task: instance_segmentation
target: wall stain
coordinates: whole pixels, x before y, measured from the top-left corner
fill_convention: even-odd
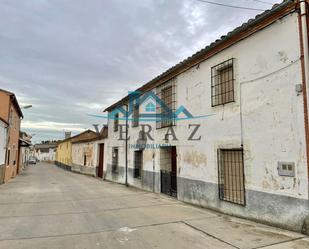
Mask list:
[[[195,151],[191,151],[193,152],[186,152],[186,154],[184,156],[184,162],[189,164],[195,167],[204,166],[208,165],[207,164],[207,156],[205,154]]]

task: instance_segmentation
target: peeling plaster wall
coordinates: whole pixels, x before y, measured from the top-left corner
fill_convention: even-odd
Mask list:
[[[295,90],[295,85],[302,83],[297,13],[292,13],[260,31],[212,57],[187,71],[177,76],[176,107],[183,105],[195,116],[213,115],[205,118],[176,122],[175,131],[179,140],[175,141],[169,140],[170,144],[177,147],[178,198],[184,201],[211,208],[224,212],[295,230],[300,231],[304,217],[308,214],[308,175],[306,163],[303,99],[302,93],[298,96]],[[242,127],[247,205],[243,207],[233,204],[220,201],[218,195],[218,181],[217,152],[218,148],[241,148],[241,123],[240,106],[242,110]],[[234,58],[235,88],[235,102],[215,107],[211,107],[211,67],[231,58]],[[145,149],[143,157],[143,169],[145,177],[140,180],[133,179],[129,174],[129,183],[136,186],[151,190],[160,191],[160,149]],[[125,167],[124,141],[118,141],[119,132],[113,132],[113,120],[109,120],[109,135],[106,161],[111,166],[111,147],[119,147],[119,167]],[[295,177],[287,177],[279,176],[277,168],[279,161],[295,162]],[[164,137],[167,129],[157,129],[152,122],[152,135],[156,141],[146,141],[151,144],[165,144]],[[201,136],[201,141],[187,141],[191,130],[187,129],[189,124],[200,124],[201,126],[196,137]],[[129,134],[130,138],[129,145],[137,142],[140,127],[133,128],[129,127]],[[128,148],[128,167],[132,170],[134,166],[134,149]],[[118,182],[124,183],[124,169],[116,178],[107,173],[109,179]],[[153,171],[154,178],[150,176]]]
[[[97,168],[99,164],[99,155],[100,151],[99,148],[100,144],[104,143],[105,145],[106,141],[105,139],[100,139],[102,140],[95,140],[90,142],[80,143],[73,143],[72,146],[72,171],[73,171],[94,176],[98,175],[97,174]],[[107,163],[105,159],[107,155],[106,154],[107,152],[105,147],[104,149],[104,153],[103,170],[106,171]],[[84,165],[84,155],[86,155],[87,156],[86,165]]]
[[[195,116],[211,114],[216,114],[208,118],[193,121],[201,124],[200,133],[202,139],[200,143],[191,141],[192,147],[178,147],[178,153],[182,156],[178,157],[179,176],[194,179],[217,183],[217,158],[216,149],[221,148],[241,147],[240,102],[241,96],[243,119],[243,139],[245,166],[246,188],[259,191],[305,199],[308,199],[306,156],[305,152],[306,146],[305,141],[303,99],[302,93],[298,97],[294,86],[302,82],[301,76],[299,38],[298,29],[297,14],[292,14],[278,21],[274,24],[213,57],[178,77],[178,105],[183,104]],[[211,81],[211,67],[230,58],[235,58],[235,102],[223,106],[211,107],[210,89]],[[296,177],[280,177],[277,171],[278,161],[291,161],[296,163]],[[177,126],[177,133],[183,127]]]

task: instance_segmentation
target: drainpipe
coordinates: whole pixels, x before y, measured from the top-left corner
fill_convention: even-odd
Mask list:
[[[307,104],[307,110],[309,110],[308,108],[309,98],[309,58],[308,40],[308,36],[307,17],[307,4],[305,0],[301,0],[300,3],[301,18],[302,28],[303,49],[304,62],[305,78],[305,83],[307,91],[306,90]]]
[[[307,3],[305,0],[301,0],[299,1],[300,7],[299,24],[300,42],[301,56],[301,60],[302,66],[301,64],[302,72],[302,80],[303,88],[304,96],[303,94],[304,102],[305,133],[307,162],[308,178],[309,181],[309,129],[308,123],[309,123],[308,117],[309,103],[309,59],[308,38],[308,34],[307,17]],[[309,182],[308,183],[308,188],[309,186]]]
[[[126,108],[126,123],[125,128],[126,126],[125,131],[125,184],[128,188],[128,104],[125,104]]]

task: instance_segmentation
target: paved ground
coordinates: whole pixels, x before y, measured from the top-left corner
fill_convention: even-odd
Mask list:
[[[125,187],[121,185],[105,182],[89,177],[65,171],[49,164],[39,164],[30,167],[15,179],[4,185],[0,185],[0,248],[18,249],[22,248],[41,249],[71,249],[112,248],[141,249],[162,248],[166,249],[175,248],[179,249],[196,248],[204,249],[239,248],[298,249],[309,249],[309,239],[301,234],[294,233],[223,215],[204,209],[194,207],[164,196]]]

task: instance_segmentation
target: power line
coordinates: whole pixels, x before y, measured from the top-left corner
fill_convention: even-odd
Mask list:
[[[260,0],[250,0],[252,1],[260,3],[267,4],[272,6],[275,4],[272,3]]]
[[[229,5],[221,3],[214,2],[206,0],[195,0],[197,1],[209,4],[213,4],[214,5],[226,7],[238,9],[250,10],[255,11],[265,11],[265,9],[254,8],[239,6],[233,5]]]

